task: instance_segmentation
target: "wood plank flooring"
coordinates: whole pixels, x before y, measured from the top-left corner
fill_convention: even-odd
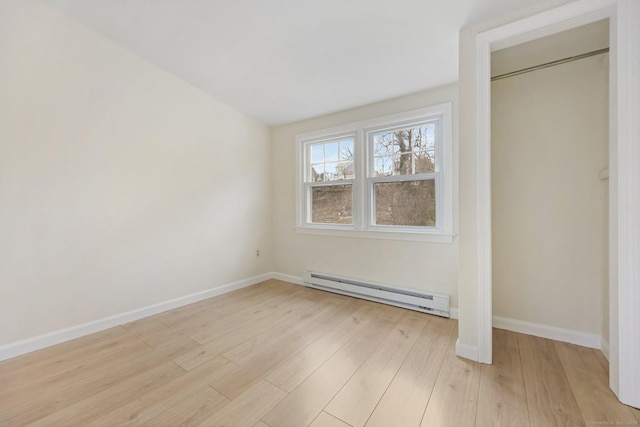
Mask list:
[[[494,365],[482,365],[455,357],[456,321],[271,280],[248,288],[167,312],[0,363],[0,426],[177,426],[182,425],[268,427],[334,426],[339,427],[539,426],[640,425],[640,412],[619,403],[607,385],[607,362],[599,351],[501,330],[494,330]]]

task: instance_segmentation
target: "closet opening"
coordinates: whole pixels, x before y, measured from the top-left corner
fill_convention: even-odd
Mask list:
[[[492,52],[491,58],[491,237],[493,327],[601,349],[608,358],[609,322],[609,253],[609,185],[608,180],[609,144],[609,19],[586,25],[521,44]]]

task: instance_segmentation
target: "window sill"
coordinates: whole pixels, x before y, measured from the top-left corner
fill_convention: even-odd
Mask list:
[[[390,240],[419,241],[423,242],[444,243],[452,243],[455,236],[453,233],[404,231],[396,230],[358,230],[341,228],[323,227],[296,227],[296,232],[300,234],[304,234],[339,237],[364,238]]]

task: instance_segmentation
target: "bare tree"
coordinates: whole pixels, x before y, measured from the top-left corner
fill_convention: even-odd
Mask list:
[[[376,136],[375,147],[374,146],[376,156],[393,157],[393,174],[406,175],[433,171],[434,167],[433,159],[429,156],[427,137],[427,127],[420,127],[404,129]]]

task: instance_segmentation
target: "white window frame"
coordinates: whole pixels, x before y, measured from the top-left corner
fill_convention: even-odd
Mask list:
[[[335,142],[351,138],[354,142],[354,151],[356,150],[357,140],[357,132],[349,131],[324,135],[317,137],[306,138],[301,145],[302,155],[301,165],[302,173],[299,183],[301,184],[303,193],[301,198],[302,202],[301,222],[303,226],[308,228],[323,229],[328,228],[349,230],[354,228],[354,224],[329,224],[313,223],[310,221],[311,211],[311,198],[310,194],[313,188],[328,186],[351,185],[354,197],[355,195],[356,183],[356,178],[315,182],[306,179],[311,175],[309,156],[309,147],[314,144]],[[355,222],[358,217],[356,212],[355,196],[352,200],[352,205],[353,221]],[[354,170],[358,169],[354,160]],[[359,156],[355,154],[356,160]]]
[[[296,230],[300,233],[335,236],[422,241],[449,243],[453,242],[453,150],[452,103],[445,103],[406,112],[302,134],[296,136],[297,177],[296,206]],[[382,177],[373,177],[373,134],[382,130],[404,128],[435,120],[439,121],[438,131],[441,136],[435,140],[436,168],[435,173]],[[380,182],[413,181],[434,178],[436,189],[436,227],[389,226],[375,225],[374,183]],[[309,169],[309,144],[342,139],[349,137],[354,139],[354,160],[355,178],[351,180],[340,180],[317,183],[308,183]],[[310,222],[311,205],[310,188],[317,186],[351,184],[353,193],[352,211],[353,217],[353,224],[319,224]]]

